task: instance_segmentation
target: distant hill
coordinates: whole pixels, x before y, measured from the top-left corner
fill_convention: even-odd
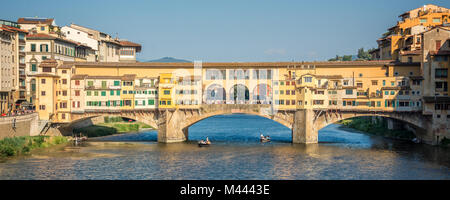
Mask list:
[[[177,59],[172,57],[164,57],[162,58],[154,60],[150,60],[146,62],[155,62],[170,63],[191,63],[192,61],[185,60],[181,59]]]

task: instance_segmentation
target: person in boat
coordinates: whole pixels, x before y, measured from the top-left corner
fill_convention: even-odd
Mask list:
[[[260,137],[261,140],[264,140],[265,138],[263,134],[261,134]]]
[[[209,138],[207,136],[206,139],[206,143],[205,141],[206,144],[210,144]]]
[[[265,138],[266,140],[270,140],[270,136],[268,134]]]

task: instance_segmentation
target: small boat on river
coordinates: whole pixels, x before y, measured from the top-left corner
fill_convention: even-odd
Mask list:
[[[270,136],[265,136],[262,134],[261,133],[260,140],[261,143],[270,142]]]
[[[210,146],[211,142],[209,140],[207,136],[206,140],[201,140],[198,142],[198,146],[201,147]]]

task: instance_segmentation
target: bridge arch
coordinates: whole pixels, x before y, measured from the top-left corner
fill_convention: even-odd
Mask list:
[[[119,117],[131,119],[140,122],[144,123],[156,128],[158,127],[158,119],[156,113],[156,112],[128,112],[106,113],[96,112],[88,113],[90,112],[87,112],[83,113],[72,113],[71,116],[72,121],[64,126],[66,129],[71,130],[75,128],[80,128],[96,124],[95,120],[93,121],[91,120],[100,117]]]
[[[294,114],[293,112],[279,112],[273,113],[272,105],[256,104],[247,105],[237,104],[212,104],[208,105],[204,105],[198,110],[190,110],[186,109],[184,110],[165,111],[161,116],[162,121],[159,122],[158,141],[163,142],[180,142],[188,139],[188,128],[200,121],[214,116],[232,114],[246,114],[258,116],[270,119],[292,129],[292,125]]]
[[[414,129],[413,134],[422,140],[428,140],[432,139],[427,134],[428,125],[432,123],[426,118],[419,112],[415,113],[387,112],[339,112],[341,113],[323,112],[315,111],[314,124],[315,130],[318,131],[323,128],[331,124],[337,123],[342,120],[355,118],[358,117],[379,117],[396,120],[391,122],[396,123],[405,124]]]

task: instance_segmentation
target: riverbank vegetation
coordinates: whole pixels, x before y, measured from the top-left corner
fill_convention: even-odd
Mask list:
[[[20,137],[5,138],[0,141],[0,157],[9,157],[13,156],[26,154],[30,152],[31,150],[39,148],[44,148],[68,142],[67,137],[61,136],[24,136]]]
[[[405,139],[410,140],[416,137],[413,132],[409,130],[405,129],[392,130],[388,129],[387,120],[386,118],[380,118],[372,119],[372,117],[357,117],[354,118],[343,120],[338,123],[342,124],[346,128],[350,128],[354,129],[374,135],[397,139]]]
[[[155,128],[151,126],[144,123],[131,120],[127,121],[127,120],[121,117],[105,117],[104,119],[104,123],[101,123],[94,125],[82,128],[76,129],[75,128],[73,132],[76,134],[80,133],[85,136],[90,137],[97,137],[111,135],[121,133],[129,132],[138,131],[142,129],[153,129]]]

